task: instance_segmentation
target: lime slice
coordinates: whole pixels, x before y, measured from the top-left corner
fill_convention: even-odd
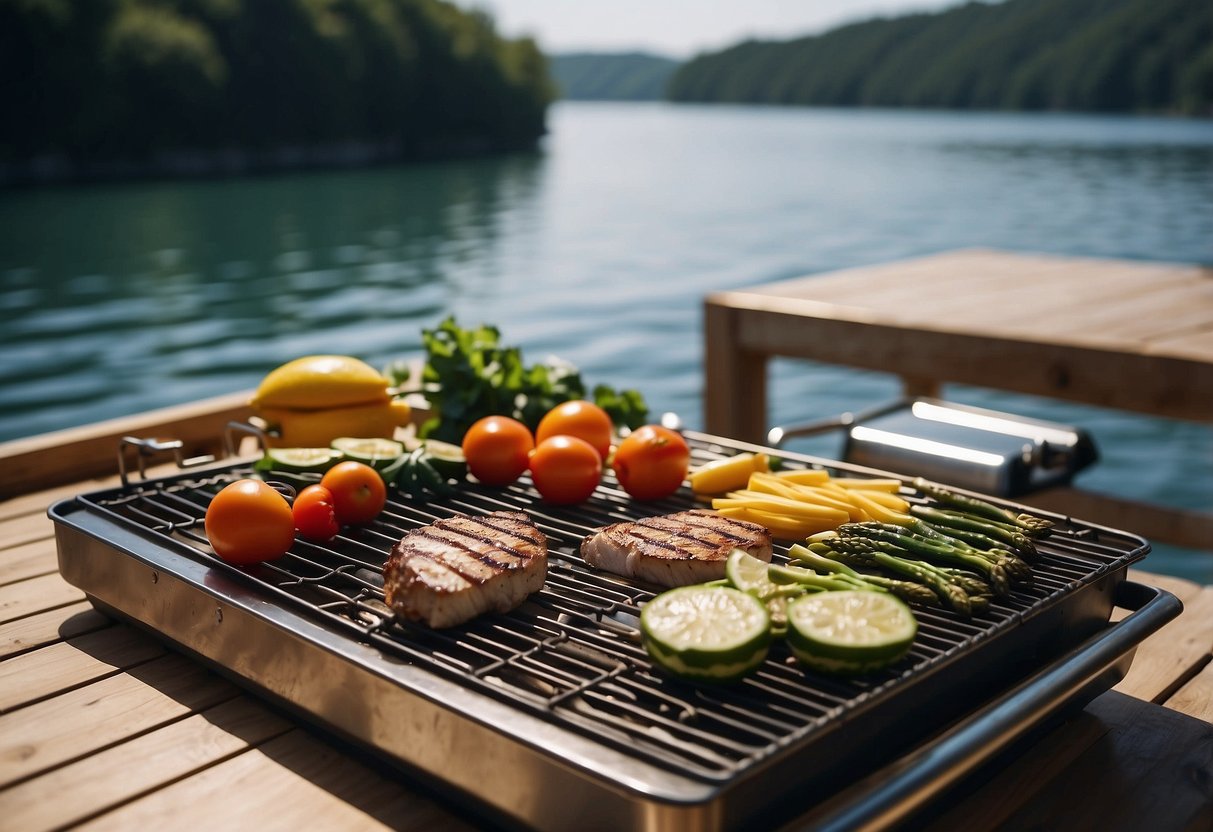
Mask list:
[[[645,648],[656,663],[677,676],[698,681],[734,681],[756,667],[766,658],[770,640],[768,612],[762,602],[748,593],[725,587],[688,586],[666,591],[643,606],[640,621]]]
[[[906,654],[917,633],[917,623],[910,609],[903,601],[888,593],[856,590],[811,593],[789,603],[787,641],[797,659],[814,670],[846,675],[870,672],[890,665]]]
[[[750,593],[761,599],[767,599],[780,588],[770,578],[768,574],[769,563],[758,558],[739,548],[734,548],[726,560],[726,575],[730,583],[734,588]]]
[[[330,448],[270,448],[266,450],[264,459],[273,470],[300,473],[325,471],[341,459],[341,454]]]
[[[402,443],[390,439],[370,437],[366,438],[340,437],[332,440],[331,447],[341,452],[348,459],[361,462],[381,470],[394,462],[404,453],[404,447]]]
[[[467,463],[461,447],[456,445],[427,438],[424,443],[427,460],[438,473],[447,479],[463,479],[467,473]]]

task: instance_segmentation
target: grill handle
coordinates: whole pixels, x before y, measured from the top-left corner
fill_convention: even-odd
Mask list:
[[[1089,692],[1091,684],[1151,634],[1181,613],[1183,605],[1171,592],[1126,580],[1116,588],[1115,605],[1133,613],[1098,633],[1033,676],[907,756],[882,769],[792,825],[817,830],[865,830],[886,829],[905,820],[978,767],[985,764],[1043,722],[1049,716]]]

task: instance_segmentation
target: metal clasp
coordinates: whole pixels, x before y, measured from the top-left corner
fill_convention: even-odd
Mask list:
[[[134,447],[137,452],[136,457],[140,479],[146,479],[146,460],[155,454],[171,452],[178,467],[182,469],[207,464],[215,461],[215,457],[210,454],[186,459],[183,452],[184,443],[177,439],[143,438],[124,435],[118,447],[118,469],[123,488],[129,485],[127,470],[126,451],[127,447]]]

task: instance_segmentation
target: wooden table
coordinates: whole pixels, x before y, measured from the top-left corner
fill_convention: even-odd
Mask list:
[[[710,433],[762,443],[767,433],[767,363],[774,356],[807,359],[900,375],[907,396],[939,396],[943,383],[956,383],[1066,400],[1156,416],[1213,424],[1213,270],[1193,266],[966,250],[899,262],[801,278],[708,295],[704,309],[705,426]],[[1031,504],[1138,533],[1153,540],[1213,551],[1213,514],[1175,510],[1064,488],[1032,496]]]
[[[60,578],[48,505],[58,499],[112,484],[113,478],[67,484],[0,501],[0,828],[27,831],[67,827],[93,829],[186,828],[284,830],[318,829],[483,828],[461,805],[326,739],[143,633],[95,612],[80,591]],[[1059,827],[1116,830],[1210,828],[1213,818],[1213,665],[1213,588],[1143,573],[1130,573],[1136,581],[1168,588],[1186,603],[1185,613],[1141,645],[1128,678],[1077,715],[965,790],[928,828],[944,830]],[[75,443],[52,453],[69,455],[128,431],[157,436],[179,409],[68,433]],[[0,464],[43,440],[0,446]],[[218,432],[232,401],[210,402]],[[201,419],[206,406],[189,409]]]

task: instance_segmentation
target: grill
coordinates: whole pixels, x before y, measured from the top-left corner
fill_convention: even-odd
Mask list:
[[[449,791],[470,797],[494,818],[548,828],[730,828],[798,816],[876,768],[901,760],[904,773],[828,805],[835,820],[861,813],[907,813],[1019,734],[1110,686],[1125,672],[1135,644],[1179,611],[1171,596],[1126,581],[1127,566],[1147,555],[1148,543],[1130,534],[1055,516],[1059,529],[1042,543],[1033,583],[971,621],[941,610],[916,610],[920,630],[909,656],[890,670],[856,681],[806,674],[778,644],[760,670],[736,686],[701,686],[674,681],[655,670],[638,639],[639,608],[655,594],[650,587],[590,568],[577,555],[580,539],[602,525],[690,508],[694,501],[685,490],[663,502],[636,504],[607,476],[592,502],[559,508],[541,502],[526,478],[503,490],[463,484],[454,497],[440,501],[391,500],[381,517],[324,545],[298,541],[287,557],[243,570],[213,558],[202,527],[208,501],[224,485],[251,472],[248,464],[230,464],[75,497],[52,506],[62,574],[102,609],[141,625],[258,692]],[[455,514],[479,514],[502,509],[526,510],[550,540],[546,586],[517,610],[438,631],[397,619],[383,602],[381,568],[390,548],[406,531]],[[688,431],[694,465],[755,447]],[[889,474],[780,451],[792,465],[819,465],[854,475]],[[1112,627],[1107,622],[1115,604],[1140,610]],[[1008,707],[1014,730],[998,718]]]

